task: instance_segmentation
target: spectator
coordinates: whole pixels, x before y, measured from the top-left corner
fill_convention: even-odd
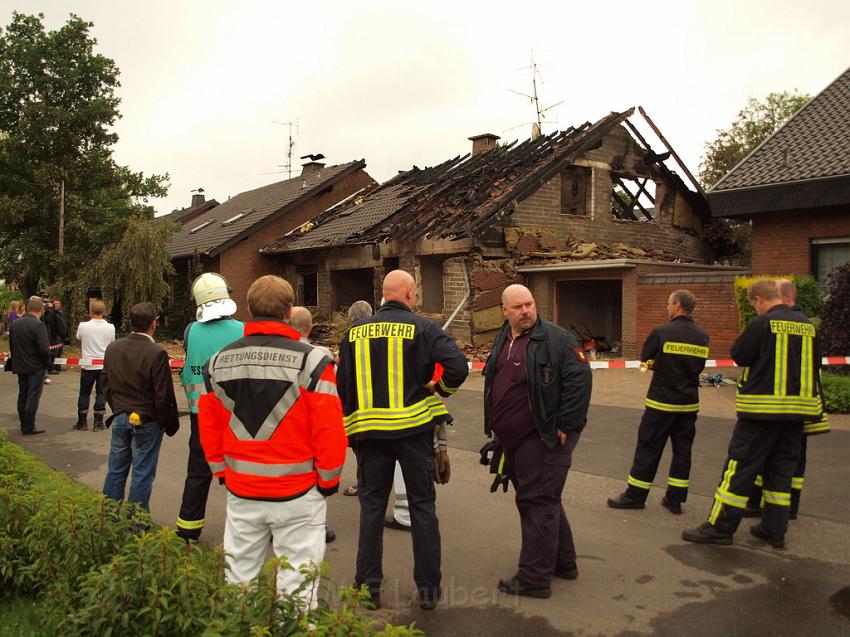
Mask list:
[[[48,307],[44,315],[44,321],[47,328],[50,345],[51,359],[51,364],[48,370],[48,374],[59,374],[61,370],[61,366],[55,363],[55,359],[61,358],[64,346],[68,343],[69,336],[68,325],[66,320],[61,310],[61,300],[54,299],[48,302]]]
[[[115,327],[104,319],[105,306],[102,300],[92,299],[90,303],[89,320],[79,324],[75,337],[81,342],[81,358],[85,360],[103,360],[107,348],[115,339]],[[103,363],[91,363],[81,364],[80,384],[78,402],[78,419],[73,428],[77,430],[88,430],[87,418],[92,388],[95,388],[95,397],[93,431],[104,430],[105,398],[102,387],[102,377]]]
[[[123,501],[128,474],[132,468],[132,478],[127,499],[148,510],[152,486],[155,477],[163,432],[172,437],[179,429],[177,406],[167,353],[152,340],[159,320],[152,303],[144,302],[133,306],[130,311],[131,334],[110,344],[106,350],[103,371],[103,390],[113,413],[105,424],[112,427],[111,446],[103,491],[107,497]]]
[[[8,334],[12,325],[17,319],[19,319],[24,312],[21,301],[13,300],[10,304],[10,308],[6,315],[6,323],[5,330]]]
[[[32,296],[27,303],[27,314],[14,322],[9,339],[12,371],[18,376],[19,390],[17,406],[22,434],[31,435],[44,433],[44,429],[37,428],[35,422],[45,377],[45,372],[50,362],[49,346],[47,330],[41,320],[44,310],[44,305],[40,297]]]

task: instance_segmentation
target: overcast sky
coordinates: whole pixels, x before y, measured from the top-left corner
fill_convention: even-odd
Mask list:
[[[2,25],[9,23],[13,9],[29,13],[44,12],[48,28],[59,28],[72,11],[93,23],[98,52],[114,59],[121,72],[118,161],[136,171],[170,174],[169,197],[152,202],[160,213],[186,206],[197,186],[221,202],[238,193],[286,178],[279,166],[286,163],[288,127],[275,123],[298,120],[293,174],[300,172],[298,156],[319,151],[333,164],[365,158],[368,172],[380,182],[413,165],[431,165],[470,150],[469,136],[490,131],[507,140],[528,137],[535,114],[528,100],[508,90],[531,93],[531,51],[544,81],[539,87],[542,105],[564,102],[550,111],[544,133],[598,119],[609,112],[642,104],[695,174],[706,142],[731,122],[750,96],[762,98],[771,92],[797,88],[815,95],[850,65],[850,3],[845,0],[755,0],[556,2],[371,1],[147,0],[140,2],[96,0],[0,0]]]

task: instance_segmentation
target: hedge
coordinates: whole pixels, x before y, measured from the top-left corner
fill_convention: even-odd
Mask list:
[[[839,374],[827,372],[822,372],[822,379],[826,409],[828,413],[850,413],[850,376],[843,374]]]
[[[794,282],[797,288],[797,301],[801,306],[805,315],[810,319],[820,316],[822,308],[822,293],[816,280],[810,276],[799,277],[794,275],[786,275],[784,276],[762,276],[746,277],[740,276],[735,279],[735,291],[736,301],[739,317],[739,326],[742,332],[756,316],[756,312],[747,299],[747,290],[754,282],[764,279],[777,279],[786,278]]]
[[[250,586],[229,585],[224,582],[224,557],[220,549],[214,550],[197,543],[186,543],[171,529],[157,527],[147,513],[110,500],[45,465],[39,459],[8,440],[5,432],[0,431],[0,597],[18,601],[35,600],[43,623],[38,634],[77,636],[144,635],[194,636],[257,635],[422,635],[415,627],[380,626],[362,607],[368,593],[343,587],[338,591],[339,601],[333,608],[321,600],[318,609],[306,612],[298,595],[275,594],[276,572],[281,568],[290,568],[284,561],[270,560],[261,574]],[[327,575],[325,564],[308,572],[309,580]]]

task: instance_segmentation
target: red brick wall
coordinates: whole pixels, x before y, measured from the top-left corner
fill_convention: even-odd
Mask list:
[[[844,237],[850,236],[850,206],[808,210],[798,210],[757,215],[753,216],[752,235],[753,273],[780,275],[784,274],[809,275],[813,273],[811,240],[817,238]]]
[[[233,291],[232,296],[239,308],[236,317],[246,321],[249,317],[246,299],[248,288],[258,277],[268,274],[283,274],[280,264],[272,258],[259,254],[260,249],[358,190],[374,182],[365,171],[361,170],[335,183],[332,190],[309,200],[281,216],[274,221],[220,254],[220,272],[227,280]]]

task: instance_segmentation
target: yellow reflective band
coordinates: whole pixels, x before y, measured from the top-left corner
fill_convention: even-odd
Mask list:
[[[665,342],[663,346],[662,351],[667,354],[684,355],[707,359],[709,355],[709,348],[693,344],[687,343],[674,342]]]
[[[792,477],[791,488],[795,490],[803,490],[804,479],[803,477]]]
[[[737,466],[737,461],[730,459],[720,485],[718,487],[715,496],[715,501],[708,519],[708,523],[715,524],[723,508],[724,501],[720,496],[727,493],[727,490],[733,476],[734,476]],[[746,507],[746,498],[744,504],[742,508]]]
[[[411,406],[401,410],[392,410],[385,408],[376,408],[365,410],[359,410],[344,417],[344,421],[347,435],[373,430],[388,431],[406,429],[429,423],[435,416],[448,415],[448,411],[439,399],[433,396],[429,397]]]
[[[802,342],[800,380],[800,395],[808,397],[813,395],[813,376],[812,353],[812,347],[813,339],[808,337],[803,337]]]
[[[670,477],[668,477],[667,481],[669,486],[680,488],[689,488],[689,480],[685,479],[681,479]]]
[[[443,382],[442,378],[438,381],[438,386],[446,393],[450,395],[455,393],[456,392],[458,388],[450,388]]]
[[[638,480],[630,475],[629,475],[627,480],[628,484],[638,488],[649,490],[653,484],[651,482],[647,482]]]
[[[410,340],[414,338],[415,332],[415,325],[411,323],[372,322],[351,328],[349,332],[349,342],[381,338],[398,338]]]
[[[815,335],[815,330],[814,326],[808,323],[804,323],[792,321],[774,320],[770,320],[770,326],[771,332],[778,335],[782,335],[786,336],[790,334],[793,335],[813,338]]]
[[[762,487],[763,485],[763,477],[761,474],[757,474],[756,479],[755,477],[754,485],[758,487]]]
[[[177,527],[182,529],[189,530],[194,530],[203,528],[205,523],[205,519],[191,521],[183,519],[179,517],[177,519]]]
[[[809,435],[824,433],[829,433],[830,428],[828,420],[824,414],[822,420],[812,423],[808,423],[804,425],[803,433]]]
[[[725,504],[739,508],[745,508],[748,501],[748,497],[735,494],[727,490],[718,489],[715,494],[715,499],[720,501]]]
[[[355,358],[358,405],[362,408],[370,408],[372,404],[371,365],[371,353],[368,341],[359,340],[355,342]]]
[[[699,411],[699,403],[682,405],[665,403],[647,398],[645,400],[645,406],[656,410],[675,413],[691,413]]]
[[[502,455],[501,455],[498,468],[497,473],[503,475],[504,471],[505,459],[505,453],[503,449]]]
[[[776,335],[774,370],[774,396],[783,396],[787,393],[786,389],[787,381],[788,333],[781,333]]]
[[[778,506],[786,506],[790,507],[791,501],[791,493],[777,492],[765,490],[763,492],[763,501],[768,504],[772,504]]]

